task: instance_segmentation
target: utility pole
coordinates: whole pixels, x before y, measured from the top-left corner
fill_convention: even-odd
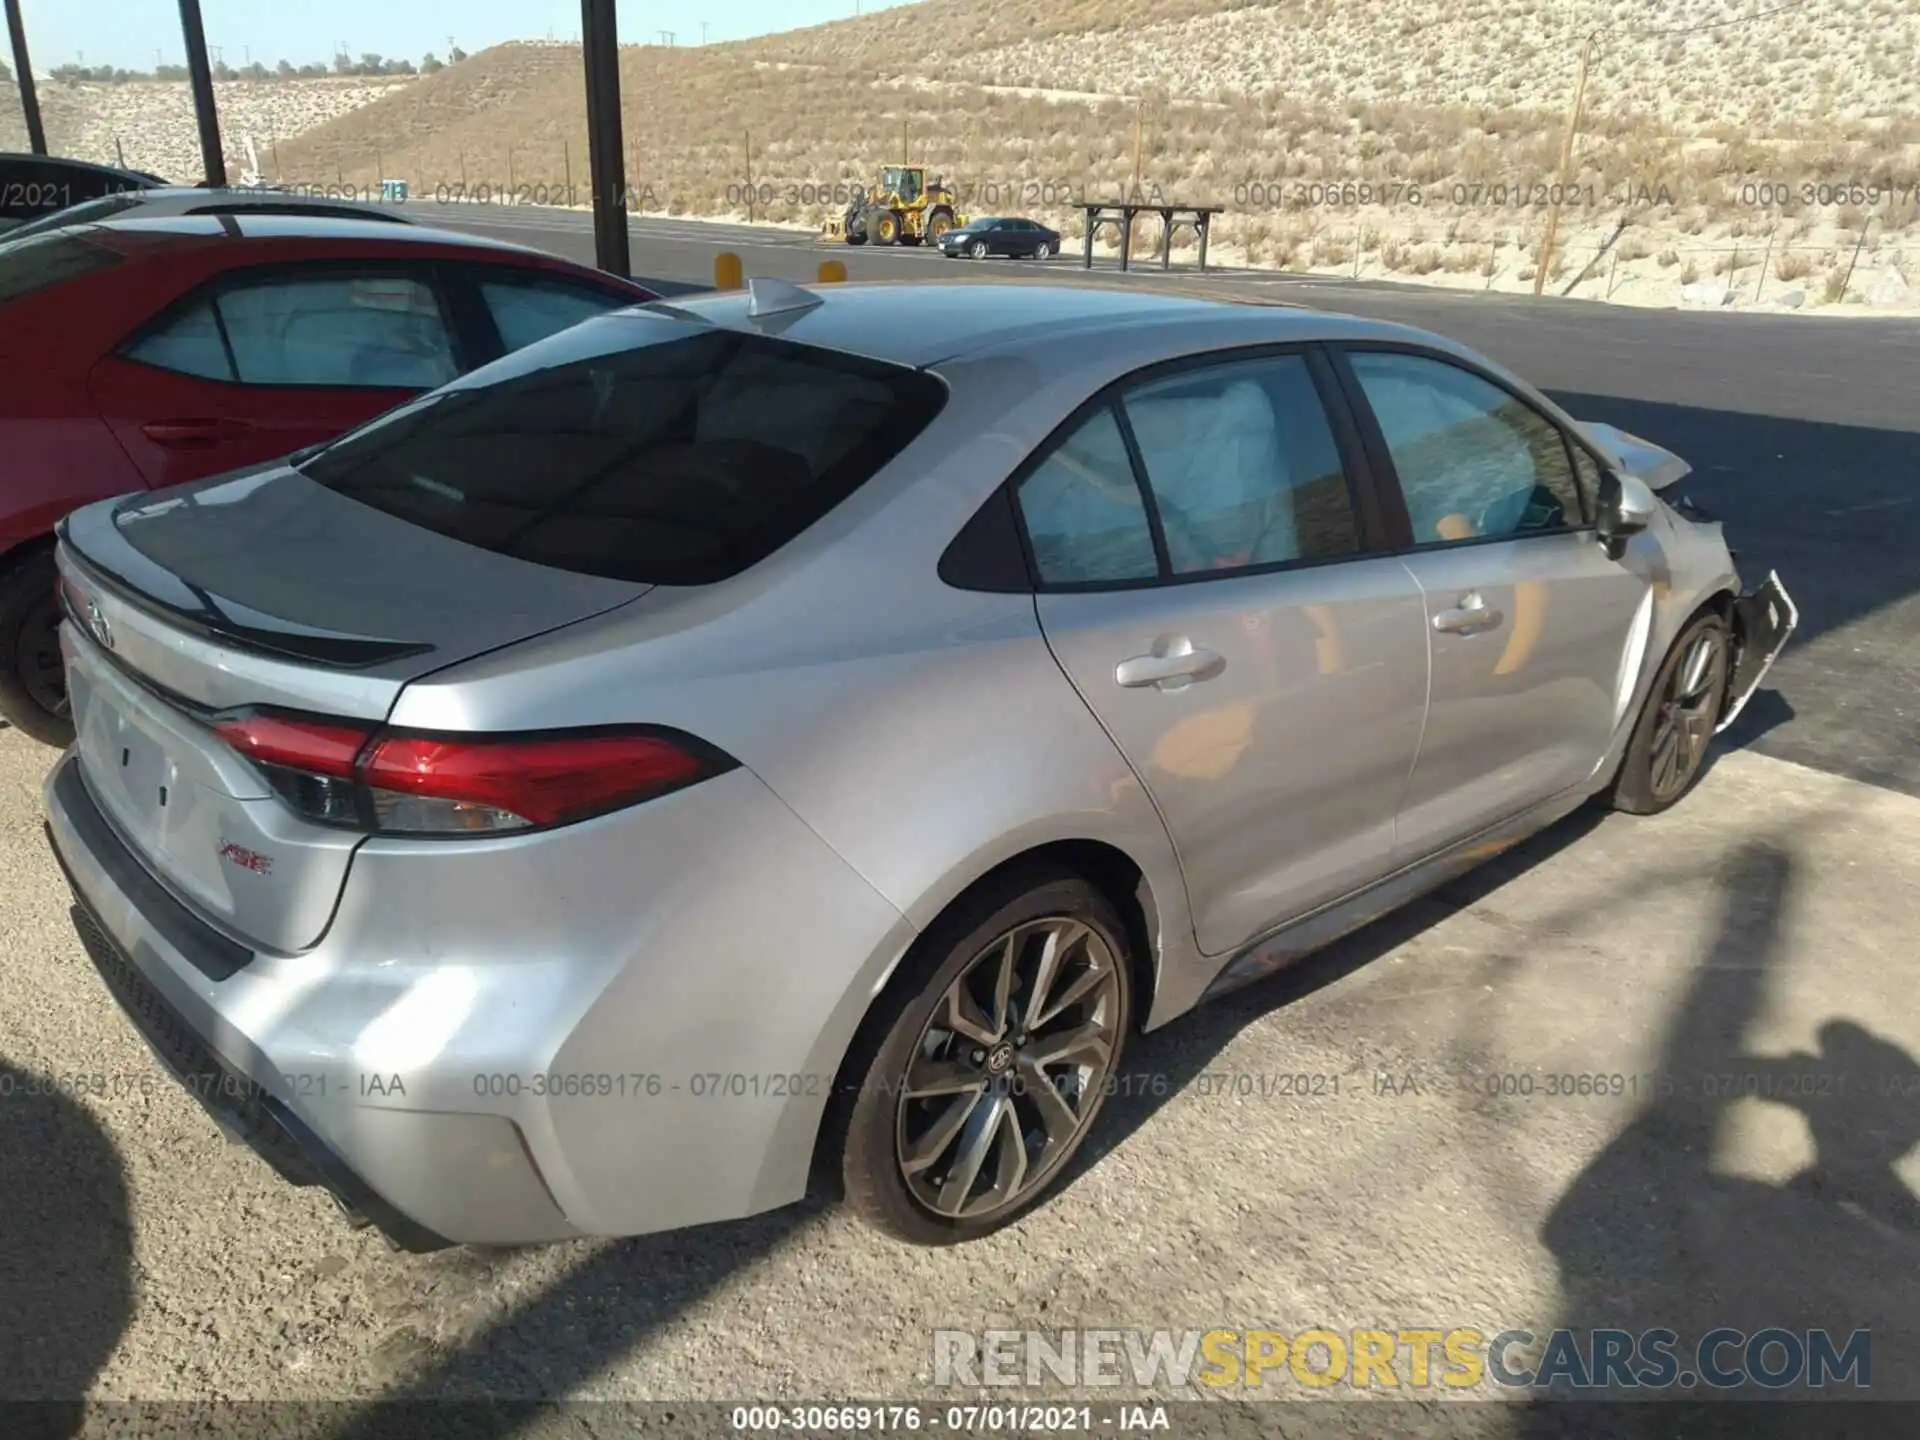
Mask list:
[[[47,154],[47,144],[41,117],[19,0],[4,0],[4,9],[10,36],[15,77],[28,136],[29,148],[33,154]]]
[[[704,20],[700,22],[701,36],[701,43],[703,47],[707,44],[708,30],[708,22]]]
[[[593,201],[596,263],[601,268],[624,278],[631,276],[628,218],[628,181],[623,143],[616,7],[615,0],[582,0],[582,49],[585,74],[590,177]]]
[[[199,0],[178,0],[187,65],[195,108],[199,143],[204,171],[203,182],[209,188],[224,188],[227,182],[226,170]]]
[[[1549,263],[1557,234],[1561,201],[1568,187],[1574,147],[1592,59],[1601,32],[1597,30],[1589,35],[1582,50],[1575,93],[1568,117],[1560,159],[1557,196],[1549,210],[1535,267],[1533,292],[1537,297],[1543,293]]]

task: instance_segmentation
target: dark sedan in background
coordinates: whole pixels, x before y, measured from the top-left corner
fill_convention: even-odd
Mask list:
[[[33,154],[0,153],[0,235],[61,210],[106,196],[165,186],[168,182],[152,174],[59,157]]]
[[[983,259],[991,256],[1044,259],[1060,253],[1061,234],[1035,221],[1016,217],[982,217],[945,234],[938,243],[942,255]]]
[[[71,739],[57,635],[52,533],[58,519],[84,503],[130,491],[167,486],[268,461],[350,430],[402,402],[593,315],[655,298],[638,285],[548,254],[472,236],[386,221],[243,213],[144,219],[137,208],[125,216],[0,244],[0,444],[6,483],[0,490],[0,715],[34,737],[62,745]]]

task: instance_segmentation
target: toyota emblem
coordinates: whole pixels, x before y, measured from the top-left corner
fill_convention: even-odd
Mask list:
[[[109,622],[96,601],[90,598],[87,603],[87,623],[90,634],[103,648],[111,650],[115,643]]]

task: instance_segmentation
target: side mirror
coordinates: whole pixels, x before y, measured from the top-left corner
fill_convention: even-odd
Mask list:
[[[1645,529],[1652,523],[1658,504],[1655,494],[1644,482],[1633,476],[1609,468],[1602,476],[1598,492],[1596,525],[1599,541],[1611,559],[1620,559],[1631,536]]]

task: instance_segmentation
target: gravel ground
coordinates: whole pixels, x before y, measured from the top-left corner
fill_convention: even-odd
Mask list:
[[[1920,1394],[1911,1270],[1920,1250],[1913,1200],[1920,1014],[1910,983],[1920,800],[1744,752],[1724,756],[1685,805],[1658,820],[1582,815],[1288,974],[1139,1040],[1095,1148],[1067,1190],[1013,1231],[952,1251],[894,1248],[835,1211],[805,1207],[683,1234],[521,1251],[398,1256],[222,1139],[185,1094],[168,1086],[98,983],[68,925],[64,887],[40,833],[38,786],[52,753],[0,732],[0,854],[7,941],[0,982],[0,1381],[0,1397],[256,1399],[489,1396],[683,1400],[928,1394],[934,1329],[1481,1327],[1819,1325],[1874,1329],[1876,1397]],[[1845,1101],[1710,1100],[1705,1078],[1797,1055],[1804,1071],[1854,1077]],[[1550,1074],[1640,1077],[1623,1096],[1548,1098]],[[102,1074],[118,1091],[69,1099],[27,1094],[36,1077]],[[1273,1094],[1278,1075],[1327,1076],[1313,1096]],[[1532,1097],[1492,1098],[1504,1075],[1532,1077]],[[1311,1398],[1282,1371],[1261,1394]]]

